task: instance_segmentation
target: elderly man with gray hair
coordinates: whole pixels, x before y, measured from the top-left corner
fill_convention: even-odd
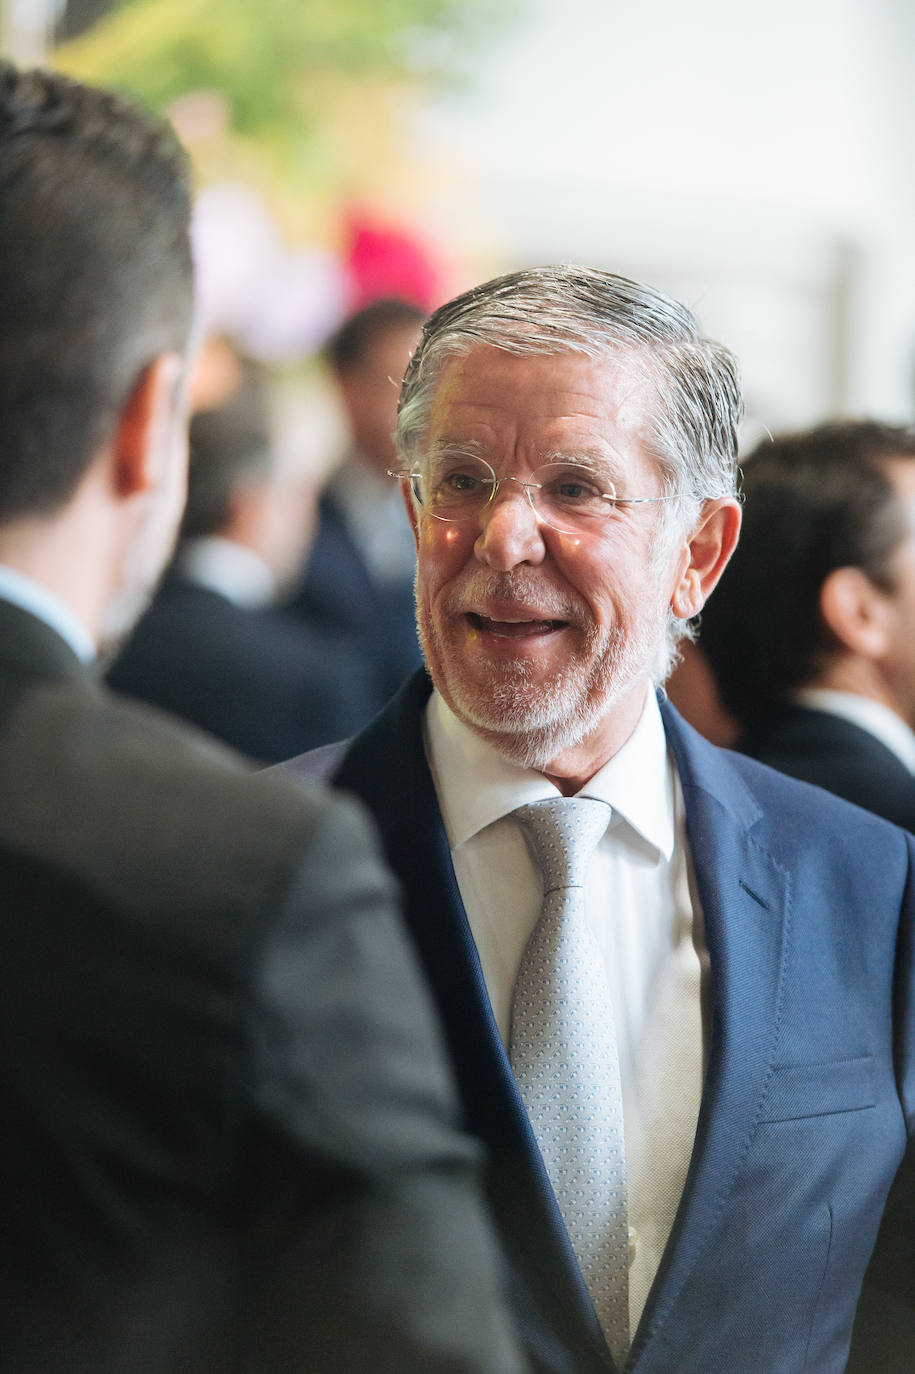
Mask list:
[[[469,291],[431,316],[405,377],[399,410],[397,471],[418,546],[417,615],[427,665],[360,737],[286,765],[298,776],[321,774],[361,797],[374,812],[405,895],[408,922],[442,1015],[469,1126],[490,1148],[489,1198],[510,1260],[516,1306],[535,1367],[556,1374],[629,1369],[645,1374],[840,1374],[846,1367],[856,1307],[891,1185],[900,1172],[915,1113],[912,838],[842,802],[700,740],[658,693],[681,636],[721,576],[739,535],[735,489],[740,386],[732,354],[703,337],[691,312],[659,291],[600,270],[559,266],[518,272]],[[910,1305],[874,1285],[871,1308],[910,1323]],[[883,1245],[912,1247],[902,1228]]]

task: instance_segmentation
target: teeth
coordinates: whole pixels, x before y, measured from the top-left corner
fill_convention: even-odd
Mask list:
[[[495,623],[518,624],[533,623],[545,619],[545,617],[532,616],[516,617],[515,618],[506,616],[493,617],[483,613],[479,613],[482,619],[493,621]]]

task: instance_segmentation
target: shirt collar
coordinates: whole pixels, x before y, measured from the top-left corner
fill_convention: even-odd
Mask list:
[[[276,597],[276,583],[266,561],[251,549],[220,536],[207,536],[184,541],[175,560],[180,573],[195,584],[217,593],[238,606],[258,609],[271,603]]]
[[[88,628],[77,616],[71,608],[45,586],[31,577],[14,568],[0,564],[0,598],[31,614],[45,623],[63,639],[82,662],[89,663],[96,658],[96,647]]]
[[[436,690],[427,704],[425,719],[427,750],[449,840],[454,848],[525,803],[558,797],[558,789],[541,773],[512,764],[456,717]],[[626,823],[667,860],[673,852],[675,834],[673,766],[669,759],[663,724],[654,691],[648,691],[644,710],[632,735],[614,757],[608,761],[578,794],[607,801],[613,809],[615,820]]]
[[[902,718],[884,704],[857,694],[825,688],[802,688],[793,693],[794,700],[800,705],[847,719],[880,740],[910,771],[915,772],[915,735]]]

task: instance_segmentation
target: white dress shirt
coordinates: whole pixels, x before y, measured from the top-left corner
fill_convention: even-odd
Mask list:
[[[354,455],[338,469],[331,482],[330,489],[373,580],[381,585],[412,580],[415,569],[415,544],[398,483]]]
[[[14,568],[0,563],[0,598],[28,612],[44,622],[60,636],[83,662],[91,662],[96,657],[96,647],[88,628],[77,616],[73,610],[41,583]]]
[[[667,745],[654,692],[649,692],[641,719],[630,739],[578,794],[608,801],[613,817],[592,862],[587,889],[587,913],[606,964],[619,1046],[625,1131],[630,1235],[630,1325],[634,1333],[671,1229],[691,1158],[705,1069],[708,961],[701,912],[691,873],[680,784]],[[456,876],[502,1040],[508,1046],[512,992],[522,953],[541,911],[541,885],[519,824],[509,816],[519,805],[560,795],[544,775],[512,765],[456,718],[435,691],[425,716],[426,748],[450,845]]]
[[[181,574],[196,585],[218,593],[237,606],[258,610],[275,602],[277,594],[276,580],[264,559],[253,550],[220,536],[204,536],[183,542],[175,561]]]
[[[853,693],[824,688],[803,688],[795,691],[791,696],[799,705],[847,719],[880,740],[911,772],[915,773],[915,734],[900,716],[881,702]]]

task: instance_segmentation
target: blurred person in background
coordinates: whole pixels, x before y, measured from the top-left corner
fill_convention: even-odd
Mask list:
[[[188,496],[176,557],[154,599],[108,674],[113,689],[168,709],[264,764],[347,735],[371,715],[360,664],[348,642],[334,631],[277,613],[275,603],[301,572],[313,522],[315,497],[302,479],[281,470],[270,438],[265,381],[253,363],[243,364],[235,390],[216,408],[199,411],[191,418]]]
[[[915,832],[915,431],[871,421],[831,423],[762,443],[745,460],[745,511],[741,541],[727,573],[703,614],[700,642],[715,675],[724,704],[741,724],[736,748],[784,772],[820,786]]]
[[[0,1056],[2,1221],[0,1225],[0,1364],[5,1374],[398,1374],[521,1373],[499,1294],[498,1263],[477,1189],[478,1149],[454,1129],[454,1105],[433,1022],[399,926],[390,883],[363,815],[351,801],[253,776],[234,754],[147,708],[119,700],[98,684],[91,664],[98,650],[128,629],[171,551],[184,497],[187,461],[185,380],[192,291],[187,168],[168,130],[120,99],[44,71],[24,73],[0,63],[0,750]]]
[[[416,633],[413,591],[415,552],[412,535],[401,501],[387,474],[395,460],[393,439],[400,382],[419,335],[424,313],[408,301],[381,298],[350,316],[326,345],[325,353],[336,383],[349,432],[350,447],[345,460],[332,476],[319,502],[318,525],[302,584],[289,606],[307,624],[341,634],[360,663],[361,683],[368,707],[362,724],[384,705],[422,660]]]
[[[865,1274],[894,1178],[911,1179],[915,1105],[915,840],[887,822],[702,739],[658,693],[679,640],[721,577],[738,536],[737,430],[741,407],[736,359],[704,335],[690,311],[660,291],[601,270],[557,265],[496,278],[446,304],[429,319],[404,380],[397,432],[400,478],[418,549],[417,610],[428,665],[354,741],[292,762],[290,776],[327,778],[370,804],[404,894],[406,917],[440,1008],[469,1124],[490,1149],[489,1197],[513,1271],[512,1290],[527,1347],[539,1370],[597,1374],[843,1374]],[[894,1201],[868,1308],[881,1335],[855,1368],[912,1374],[915,1232],[903,1193]]]

